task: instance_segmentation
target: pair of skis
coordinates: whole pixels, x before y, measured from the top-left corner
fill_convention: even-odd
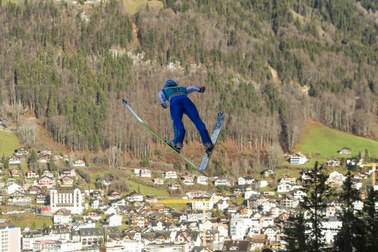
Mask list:
[[[174,153],[183,160],[191,167],[201,172],[202,171],[206,170],[212,153],[205,153],[199,166],[197,167],[192,161],[182,154],[178,152],[170,145],[157,133],[146,123],[139,117],[137,113],[133,110],[125,99],[122,100],[122,101],[124,105],[128,110],[143,126],[145,128],[153,135],[162,143],[166,146]],[[216,125],[215,125],[213,133],[211,137],[213,144],[216,144],[218,138],[221,130],[224,119],[224,115],[223,112],[219,112],[217,118]]]

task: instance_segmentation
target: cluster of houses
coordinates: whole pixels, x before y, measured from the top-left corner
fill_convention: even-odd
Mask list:
[[[3,204],[22,204],[38,206],[35,214],[50,215],[54,225],[40,229],[25,228],[15,235],[21,251],[99,251],[102,247],[109,251],[230,251],[234,250],[245,251],[260,251],[266,248],[278,251],[286,249],[282,231],[282,224],[290,215],[298,210],[298,205],[306,193],[302,186],[303,182],[312,179],[311,170],[303,170],[299,177],[284,176],[273,183],[277,186],[270,190],[265,190],[270,183],[263,179],[258,180],[249,176],[241,176],[233,180],[229,178],[212,178],[200,175],[182,175],[175,171],[163,171],[160,177],[153,177],[151,170],[144,168],[133,168],[134,175],[158,185],[166,184],[169,190],[186,189],[183,197],[162,200],[153,195],[145,195],[135,192],[124,194],[116,191],[92,190],[78,187],[75,183],[77,177],[76,168],[65,168],[55,174],[47,169],[38,174],[31,170],[27,171],[21,185],[14,178],[0,184],[1,195]],[[338,215],[342,207],[336,202],[330,202],[323,225],[326,242],[331,244],[341,225]],[[229,194],[225,195],[217,191],[213,192],[194,189],[196,184],[229,187]],[[335,171],[330,174],[327,183],[333,187],[341,187],[346,176]],[[362,187],[362,180],[367,175],[356,172],[353,179],[356,188]],[[168,202],[186,203],[185,209],[175,209],[166,207]],[[263,177],[275,174],[271,169],[262,173]],[[15,228],[7,228],[0,229],[6,232],[14,232]],[[356,201],[355,208],[362,208],[362,202]],[[10,174],[13,178],[13,165],[9,163]]]
[[[1,177],[7,177],[7,181],[0,181],[0,188],[3,188],[3,192],[0,196],[0,201],[10,205],[14,204],[23,205],[30,204],[34,202],[38,204],[47,204],[49,200],[49,195],[48,191],[54,187],[58,186],[63,187],[69,187],[73,186],[77,177],[75,168],[81,167],[85,167],[84,161],[78,160],[72,162],[72,168],[61,169],[57,174],[48,169],[46,164],[54,157],[54,161],[62,160],[67,161],[67,157],[60,155],[55,155],[53,156],[50,150],[43,150],[39,152],[38,163],[46,168],[42,170],[36,171],[30,168],[24,175],[23,172],[21,160],[29,155],[29,151],[25,148],[21,148],[16,150],[14,154],[7,160],[8,164],[8,169],[4,169],[5,165],[0,163],[0,173]]]

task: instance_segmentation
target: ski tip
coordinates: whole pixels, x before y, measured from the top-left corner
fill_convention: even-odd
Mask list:
[[[127,101],[124,99],[122,99],[122,102],[126,104],[127,104]]]

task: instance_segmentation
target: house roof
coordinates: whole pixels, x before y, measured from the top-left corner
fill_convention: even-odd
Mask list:
[[[176,233],[176,240],[179,237],[183,237],[185,239],[189,241],[190,240],[196,240],[199,234],[199,232],[198,231],[186,230],[181,230]]]
[[[55,214],[58,215],[70,215],[70,210],[69,210],[65,208],[62,208],[58,210],[58,212],[57,210]]]
[[[59,193],[73,193],[75,189],[79,189],[81,191],[78,187],[75,186],[69,187],[56,186],[55,190],[56,189]]]
[[[170,231],[155,231],[153,232],[147,232],[142,234],[142,238],[143,237],[148,240],[152,241],[161,240],[169,240],[170,238]]]
[[[224,242],[224,246],[222,250],[223,251],[238,251],[240,252],[249,251],[251,243],[249,242],[251,241],[242,240],[238,240],[240,241],[226,241]]]
[[[80,235],[83,236],[101,236],[105,233],[104,232],[103,228],[81,228],[80,231]]]

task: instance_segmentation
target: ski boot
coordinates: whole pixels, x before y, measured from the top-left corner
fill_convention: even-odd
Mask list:
[[[210,143],[206,143],[205,146],[205,150],[208,155],[210,155],[212,152],[214,148],[214,144]]]
[[[174,144],[173,141],[170,141],[166,140],[165,142],[171,147],[178,153],[180,153],[182,148],[182,144],[176,143],[178,144]]]

